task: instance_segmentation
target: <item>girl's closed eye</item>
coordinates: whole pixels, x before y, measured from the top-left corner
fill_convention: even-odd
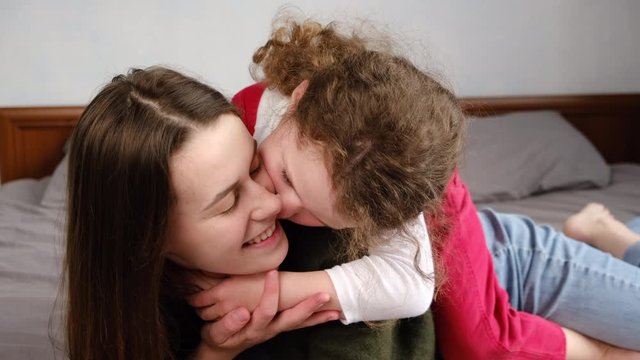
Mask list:
[[[282,172],[282,176],[285,183],[291,187],[293,187],[293,186],[287,174],[285,169],[283,169]]]

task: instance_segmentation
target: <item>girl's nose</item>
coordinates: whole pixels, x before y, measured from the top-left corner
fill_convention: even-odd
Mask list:
[[[281,210],[278,216],[279,218],[288,219],[292,217],[300,211],[302,204],[297,194],[293,191],[290,190],[278,193],[281,203]]]

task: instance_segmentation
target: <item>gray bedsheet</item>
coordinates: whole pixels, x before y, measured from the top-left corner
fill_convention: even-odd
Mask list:
[[[62,221],[63,215],[60,209],[48,209],[39,205],[38,196],[26,196],[25,188],[31,187],[34,194],[42,190],[41,181],[25,180],[3,188],[0,197],[0,359],[8,360],[19,359],[54,359],[54,346],[49,336],[51,327],[53,338],[59,339],[60,315],[61,311],[52,311],[59,292],[58,288],[63,254],[62,243]],[[16,192],[9,193],[9,189],[17,189]]]
[[[580,190],[569,190],[552,192],[517,200],[476,204],[478,208],[489,207],[500,212],[523,214],[530,216],[539,223],[550,224],[560,231],[566,218],[583,207],[590,202],[599,202],[608,207],[617,218],[624,222],[640,215],[640,164],[617,164],[611,166],[612,183],[604,188]]]

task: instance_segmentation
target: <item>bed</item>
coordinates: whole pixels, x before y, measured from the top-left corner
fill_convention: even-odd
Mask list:
[[[636,94],[621,95],[558,96],[479,99],[465,99],[462,104],[471,118],[460,174],[468,185],[478,208],[489,207],[501,212],[527,214],[538,222],[550,224],[560,230],[566,218],[590,202],[599,202],[610,208],[615,216],[624,222],[640,215],[640,142],[636,140],[640,131],[640,96]]]
[[[592,200],[608,205],[616,216],[625,221],[640,215],[640,142],[635,139],[640,132],[640,94],[609,95],[477,98],[461,99],[461,105],[471,118],[461,171],[479,208],[487,206],[500,211],[528,214],[539,222],[549,223],[560,229],[565,218]],[[60,346],[61,297],[59,278],[63,253],[65,170],[64,145],[82,111],[82,107],[43,107],[39,108],[0,108],[0,289],[0,359],[48,359],[60,354],[51,343]]]

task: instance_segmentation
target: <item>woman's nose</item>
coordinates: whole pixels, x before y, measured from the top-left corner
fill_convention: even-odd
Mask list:
[[[250,196],[254,196],[254,207],[251,213],[251,218],[258,221],[272,218],[275,219],[280,212],[282,207],[280,199],[275,193],[257,183],[254,183],[254,190]]]

